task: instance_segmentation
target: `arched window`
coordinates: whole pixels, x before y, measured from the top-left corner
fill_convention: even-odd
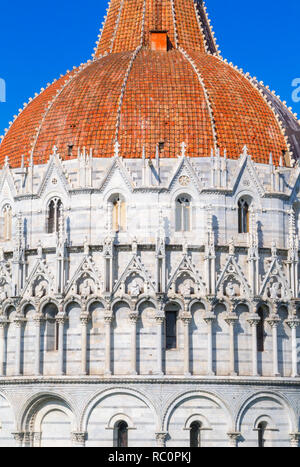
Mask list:
[[[247,201],[243,198],[241,198],[238,203],[238,225],[239,233],[248,233],[249,231],[249,202]]]
[[[265,321],[264,310],[261,308],[259,308],[258,313],[260,320],[257,327],[257,349],[259,352],[263,352],[264,350],[264,340],[265,336],[264,335],[265,325]]]
[[[58,198],[53,198],[50,202],[48,206],[47,223],[47,232],[50,233],[58,232],[59,228],[59,223],[62,212],[62,208],[63,206],[61,200]]]
[[[126,203],[124,199],[119,195],[117,195],[112,198],[111,203],[112,201],[112,227],[115,232],[119,232],[127,230],[126,229]]]
[[[193,448],[197,447],[201,447],[201,428],[202,426],[200,422],[196,421],[195,421],[191,423],[190,428],[190,447]]]
[[[175,215],[176,219],[176,231],[179,232],[185,231],[186,232],[191,230],[191,201],[189,196],[185,195],[180,195],[176,200],[176,211]]]
[[[11,206],[8,204],[6,205],[5,205],[2,211],[3,221],[3,233],[2,238],[5,242],[11,240],[12,236],[12,210]]]
[[[165,328],[166,326],[166,349],[168,350],[177,348],[177,311],[169,310],[171,311],[166,311]]]
[[[119,421],[117,425],[117,447],[121,447],[123,448],[128,447],[128,425],[126,422],[122,421]]]
[[[59,327],[59,325],[56,320],[56,316],[58,312],[56,305],[50,304],[45,307],[45,347],[47,352],[51,352],[59,350],[58,349]]]
[[[265,447],[265,441],[266,443],[265,435],[267,427],[267,423],[265,422],[260,422],[258,425],[257,429],[258,433],[258,447]]]

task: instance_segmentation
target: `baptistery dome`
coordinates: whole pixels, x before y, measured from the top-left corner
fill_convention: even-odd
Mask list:
[[[300,283],[299,279],[300,191],[300,127],[295,116],[270,89],[224,60],[219,53],[202,0],[111,0],[93,59],[66,74],[28,102],[6,132],[0,148],[0,446],[43,447],[47,446],[164,447],[298,447],[300,436]]]
[[[282,158],[284,164],[289,166],[300,154],[299,136],[297,137],[298,122],[278,98],[250,77],[222,60],[219,54],[201,2],[192,0],[162,0],[158,6],[151,0],[125,1],[113,0],[92,61],[74,70],[51,85],[32,101],[15,121],[6,135],[0,147],[0,163],[9,154],[11,166],[20,166],[22,155],[33,156],[35,163],[45,163],[53,146],[57,147],[62,159],[76,157],[79,148],[92,149],[94,157],[111,157],[114,153],[114,142],[119,141],[121,155],[125,158],[141,158],[144,150],[147,157],[155,157],[157,144],[161,146],[161,158],[175,158],[180,151],[180,141],[187,144],[187,155],[191,157],[208,157],[212,149],[219,148],[222,154],[226,150],[228,158],[237,159],[244,145],[248,146],[254,160],[258,162],[268,162],[271,153],[277,166]]]

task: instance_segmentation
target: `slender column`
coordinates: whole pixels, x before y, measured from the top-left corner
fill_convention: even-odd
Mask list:
[[[204,314],[204,320],[207,325],[207,339],[208,347],[207,352],[208,350],[207,356],[208,354],[207,369],[207,375],[210,376],[216,375],[213,369],[213,322],[216,318],[215,315],[211,312]]]
[[[66,319],[66,315],[62,313],[63,314],[59,313],[56,319],[58,323],[59,327],[58,332],[58,374],[60,375],[64,375],[64,326]]]
[[[189,334],[190,323],[192,318],[190,314],[188,313],[183,313],[181,317],[182,323],[183,323],[184,333],[184,374],[185,376],[189,376],[191,375],[190,368],[190,354],[189,356],[190,350],[190,332]]]
[[[112,373],[111,368],[111,326],[113,319],[113,315],[109,313],[105,315],[104,319],[105,325],[105,367],[104,372],[105,376],[111,376]]]
[[[156,435],[156,439],[157,447],[165,447],[166,445],[166,441],[167,433],[165,432],[157,432]]]
[[[4,376],[5,356],[6,345],[5,340],[5,328],[7,324],[7,322],[5,318],[3,317],[1,317],[0,322],[0,377],[3,376]]]
[[[131,333],[131,374],[133,375],[137,375],[137,357],[136,338],[137,322],[138,318],[138,314],[136,313],[132,313],[131,315],[130,313]]]
[[[25,432],[24,435],[23,443],[23,447],[32,447],[32,433],[30,432]]]
[[[292,317],[287,320],[287,323],[291,329],[292,337],[291,335],[292,355],[292,377],[297,377],[299,376],[298,371],[298,367],[297,336],[297,328],[300,324],[300,320],[294,317]]]
[[[267,321],[270,325],[272,328],[273,348],[273,375],[276,376],[280,376],[279,372],[278,357],[278,335],[277,330],[280,319],[277,315],[272,315]]]
[[[80,316],[81,326],[81,374],[83,375],[87,375],[87,329],[89,318],[89,314],[86,312],[82,312]]]
[[[260,321],[260,317],[255,313],[252,313],[247,320],[249,323],[251,327],[252,331],[252,376],[258,376],[258,361],[257,340],[257,327]]]
[[[163,344],[164,346],[163,334],[165,318],[163,312],[155,317],[157,325],[157,375],[162,377],[163,373]]]
[[[35,330],[35,361],[34,372],[37,377],[41,374],[40,369],[40,357],[41,329],[41,323],[43,320],[43,315],[39,313],[38,313],[34,316]]]
[[[237,374],[235,370],[235,335],[234,331],[236,322],[237,322],[238,318],[236,314],[231,312],[232,313],[229,313],[225,319],[229,327],[230,337],[229,359],[230,363],[230,375],[232,376],[236,376]]]
[[[296,433],[290,433],[290,447],[298,448],[299,446],[300,433],[298,432],[294,432]]]
[[[75,447],[85,447],[85,443],[87,434],[86,432],[72,432],[72,446]]]
[[[15,375],[20,377],[21,373],[21,347],[22,333],[22,329],[24,318],[21,316],[17,316],[14,321],[16,334],[15,356]]]
[[[238,443],[239,438],[241,437],[241,433],[239,432],[230,432],[228,433],[229,439],[229,447],[232,447],[236,448]]]
[[[32,447],[41,447],[42,433],[40,432],[36,432],[32,433]]]

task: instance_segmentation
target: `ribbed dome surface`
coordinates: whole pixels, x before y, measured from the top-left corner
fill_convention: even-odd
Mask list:
[[[289,163],[289,152],[288,143],[272,108],[263,96],[248,79],[217,56],[215,46],[202,3],[191,0],[126,0],[113,0],[95,56],[95,60],[70,73],[53,84],[30,103],[11,126],[0,147],[0,164],[8,155],[11,166],[16,167],[21,164],[22,155],[29,156],[32,152],[35,163],[46,163],[55,144],[63,160],[76,157],[78,148],[92,149],[94,157],[112,157],[114,153],[114,144],[117,140],[120,145],[120,156],[128,158],[141,158],[144,146],[147,157],[153,157],[159,143],[161,157],[176,157],[180,152],[180,144],[185,141],[189,157],[209,156],[212,149],[226,150],[229,158],[238,158],[245,143],[255,161],[267,163],[272,152],[274,162],[278,164],[283,154],[285,163]],[[168,51],[153,51],[150,45],[152,30],[167,31],[169,43]],[[294,125],[300,127],[294,118]]]

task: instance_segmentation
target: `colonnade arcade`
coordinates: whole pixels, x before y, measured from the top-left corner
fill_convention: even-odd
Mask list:
[[[297,330],[300,323],[297,301],[286,303],[274,301],[263,302],[259,300],[251,302],[240,300],[185,300],[173,299],[166,301],[144,297],[135,302],[124,298],[109,302],[94,296],[88,301],[71,298],[66,303],[46,298],[39,303],[25,302],[16,307],[11,300],[4,304],[0,324],[0,376],[49,375],[46,362],[54,375],[76,374],[87,375],[132,375],[146,374],[161,376],[165,374],[212,376],[216,374],[231,376],[239,376],[239,333],[249,333],[251,338],[249,353],[252,362],[247,371],[241,374],[251,376],[299,376],[297,353]],[[280,347],[280,337],[278,330],[281,325],[290,331],[287,347],[291,366],[287,374],[281,366]],[[225,370],[219,371],[216,338],[221,319],[224,332],[228,337],[222,359],[227,361]],[[147,331],[151,344],[149,354],[149,365],[143,369],[143,336]],[[267,355],[270,371],[264,372],[261,363],[265,338],[269,341]],[[178,371],[169,371],[167,361],[175,350],[178,360]],[[193,362],[197,360],[198,341],[202,340],[202,355],[196,372]],[[68,332],[72,326],[77,344],[68,340]],[[103,354],[91,366],[90,357],[98,352]],[[150,309],[147,321],[143,322],[143,312]],[[195,324],[194,315],[197,309],[200,324]],[[167,322],[175,313],[175,326]],[[115,352],[121,340],[123,344],[123,351]],[[126,352],[127,357],[118,367],[118,361]],[[196,326],[201,326],[202,334],[195,333]],[[125,327],[119,327],[120,320],[124,318]],[[72,359],[72,370],[68,361]]]

